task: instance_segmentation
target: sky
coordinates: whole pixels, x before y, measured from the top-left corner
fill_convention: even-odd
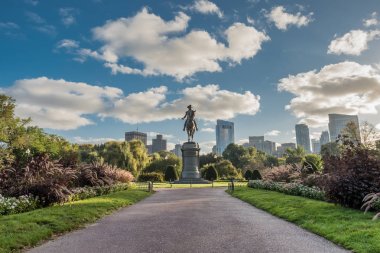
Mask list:
[[[109,140],[123,140],[125,131],[137,130],[148,133],[149,139],[161,132],[168,140],[169,148],[186,141],[187,135],[182,131],[184,114],[189,103],[195,107],[199,130],[194,137],[204,152],[209,152],[215,143],[215,126],[217,118],[235,122],[235,143],[246,143],[248,136],[265,135],[266,139],[280,143],[295,142],[294,125],[301,122],[309,125],[312,138],[319,138],[320,132],[327,129],[328,113],[359,114],[359,121],[368,121],[380,128],[380,0],[318,0],[281,1],[271,0],[213,0],[178,1],[86,0],[81,1],[45,0],[2,0],[0,4],[0,92],[16,98],[16,113],[20,118],[32,117],[32,123],[51,133],[60,135],[75,143],[100,143]]]

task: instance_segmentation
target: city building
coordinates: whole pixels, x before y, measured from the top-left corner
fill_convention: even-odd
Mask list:
[[[285,153],[288,148],[290,149],[294,149],[296,148],[296,144],[294,143],[285,143],[281,144],[277,149],[277,153],[276,151],[278,157],[282,157]]]
[[[321,149],[320,141],[316,139],[312,139],[311,141],[312,145],[312,149],[313,153],[318,154],[320,153]]]
[[[305,124],[296,124],[295,128],[296,134],[296,138],[297,146],[302,146],[305,150],[307,153],[311,153],[310,139],[309,130],[308,126]]]
[[[216,131],[216,154],[218,155],[222,155],[222,154],[225,149],[230,143],[234,143],[234,123],[232,122],[221,120],[217,120]]]
[[[180,144],[175,144],[175,146],[172,152],[178,157],[182,157],[182,153],[181,149],[182,145]]]
[[[338,137],[342,132],[342,130],[346,128],[348,123],[352,122],[357,126],[358,132],[358,139],[360,139],[359,121],[357,115],[353,115],[335,114],[329,114],[329,122],[328,127],[329,125],[330,140],[332,141],[336,141]]]
[[[264,147],[264,136],[249,136],[249,143],[248,143],[250,147],[254,147],[258,150],[263,151]]]
[[[157,134],[156,139],[152,139],[152,153],[158,152],[163,150],[166,151],[167,149],[167,140],[163,139],[163,135],[159,134]]]
[[[212,152],[213,154],[217,154],[217,151],[216,146],[215,144],[212,148]]]
[[[152,145],[151,144],[146,146],[148,154],[152,154],[153,153],[152,150]]]
[[[141,140],[144,144],[146,147],[147,143],[147,134],[145,133],[140,132],[136,131],[132,131],[128,132],[125,132],[125,141],[130,142],[128,141],[137,140]]]
[[[324,144],[326,144],[330,142],[330,138],[329,133],[328,131],[322,131],[320,138],[320,144],[321,148]]]
[[[276,143],[268,140],[265,140],[263,143],[263,147],[262,151],[266,153],[266,154],[270,154],[271,155],[275,154],[276,150]]]

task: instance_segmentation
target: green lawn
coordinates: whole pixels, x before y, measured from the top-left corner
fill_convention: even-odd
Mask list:
[[[126,190],[102,196],[74,202],[65,204],[61,206],[56,206],[40,209],[25,213],[5,216],[0,216],[0,252],[8,252],[19,251],[23,248],[33,246],[42,241],[51,238],[54,234],[58,234],[82,227],[84,224],[93,222],[105,215],[110,213],[115,210],[132,204],[150,195],[148,192],[137,190]]]
[[[373,253],[380,252],[380,221],[372,221],[373,214],[363,214],[362,211],[346,208],[326,202],[313,200],[301,197],[286,195],[281,193],[244,187],[238,187],[231,195],[257,207],[296,224],[306,229],[324,237],[342,246],[355,252],[365,253]]]
[[[171,184],[166,182],[164,183],[154,183],[154,188],[190,188],[190,184]],[[229,182],[227,181],[218,181],[214,182],[214,187],[227,187]],[[212,186],[211,182],[210,184],[192,184],[191,187],[194,188],[199,188],[212,187]],[[248,183],[246,182],[235,182],[235,185],[245,185]]]

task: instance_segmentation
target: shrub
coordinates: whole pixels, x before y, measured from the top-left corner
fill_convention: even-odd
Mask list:
[[[150,173],[144,173],[139,175],[138,180],[138,181],[143,182],[149,181],[154,182],[163,182],[163,175],[162,173],[152,172]]]
[[[247,170],[244,175],[244,178],[247,180],[251,180],[252,178],[252,171],[251,170]]]
[[[131,172],[114,167],[108,166],[110,167],[106,167],[105,171],[105,175],[111,179],[116,182],[123,183],[128,183],[133,181],[134,179],[134,178]]]
[[[166,170],[165,173],[165,181],[173,181],[178,180],[178,175],[176,169],[173,167],[175,166],[169,165]]]
[[[37,208],[39,204],[38,199],[30,195],[24,195],[17,197],[19,198],[13,197],[4,197],[0,194],[0,215],[4,215],[13,214],[30,211],[35,209]]]
[[[50,159],[48,155],[42,154],[44,155],[38,155],[34,157],[27,163],[26,167],[21,169],[7,168],[0,171],[0,190],[5,196],[18,197],[24,195],[32,195],[38,198],[42,205],[45,206],[55,203],[62,203],[66,201],[71,193],[68,187],[75,177],[75,171],[69,168],[65,168],[60,164]]]
[[[254,180],[261,180],[262,178],[262,177],[259,171],[258,170],[254,170],[252,174],[252,175],[251,179]]]
[[[293,181],[297,181],[300,179],[301,175],[299,166],[294,164],[292,165],[283,165],[276,167],[273,168],[269,170],[263,175],[263,179],[266,180],[278,182],[286,182],[288,183]]]
[[[337,156],[329,156],[324,158],[325,170],[328,174],[325,183],[326,196],[332,201],[348,207],[359,208],[361,207],[363,198],[370,193],[375,192],[380,192],[380,161],[376,156],[373,151],[366,148],[360,145],[356,145],[351,143],[344,143],[344,147],[341,155]]]
[[[221,160],[215,164],[215,167],[217,171],[218,175],[218,177],[226,179],[232,178],[236,178],[239,175],[237,170],[232,163],[228,160]]]
[[[207,167],[204,172],[204,178],[207,180],[214,181],[212,180],[217,180],[218,178],[218,173],[214,166],[212,165],[211,165]]]
[[[130,187],[128,183],[124,183],[122,184],[118,184],[103,186],[88,187],[84,187],[72,189],[72,193],[70,197],[70,201],[74,201],[100,196],[114,192],[125,190],[126,190]]]
[[[252,180],[248,182],[248,187],[259,189],[262,189],[275,191],[291,195],[298,196],[319,200],[325,200],[325,194],[322,190],[317,187],[308,187],[301,184],[295,183],[283,183],[267,181],[257,180]]]
[[[108,176],[113,173],[112,172],[107,174],[106,170],[107,171],[111,171],[112,167],[111,166],[106,164],[106,163],[97,162],[93,162],[90,164],[83,164],[76,168],[77,179],[75,183],[75,186],[79,187],[90,186],[99,186],[110,185],[114,183],[112,178]]]

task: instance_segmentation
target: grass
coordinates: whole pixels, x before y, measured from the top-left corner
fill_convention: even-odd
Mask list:
[[[42,241],[51,238],[54,234],[59,234],[79,228],[88,223],[93,222],[117,209],[133,204],[150,195],[148,192],[137,190],[126,190],[102,196],[65,204],[61,206],[54,206],[35,210],[30,212],[4,216],[0,216],[0,253],[19,251],[26,247],[30,247],[36,245]]]
[[[375,253],[380,252],[380,221],[372,221],[373,213],[364,214],[362,211],[346,208],[326,202],[308,199],[302,197],[286,195],[281,193],[244,187],[238,187],[231,195],[251,204],[272,214],[294,223],[314,233],[324,237],[350,250],[360,253]]]

